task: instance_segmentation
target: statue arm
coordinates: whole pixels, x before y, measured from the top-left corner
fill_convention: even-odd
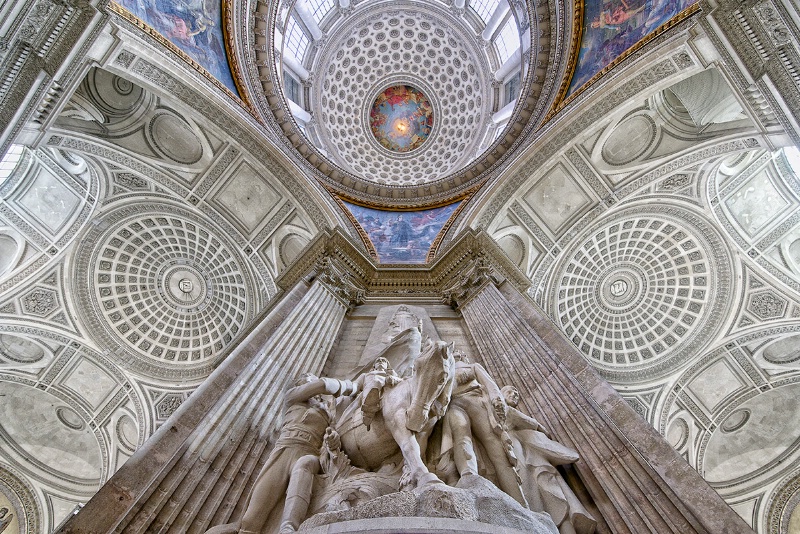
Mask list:
[[[476,379],[481,386],[490,401],[492,408],[489,412],[490,420],[494,429],[497,434],[501,432],[506,423],[507,406],[501,392],[500,388],[491,376],[481,365],[477,364],[473,364],[473,370]]]
[[[478,363],[473,364],[473,370],[476,380],[480,383],[484,390],[492,400],[499,398],[499,399],[503,399],[501,391],[499,387],[489,373]]]
[[[520,430],[532,430],[547,433],[545,428],[535,419],[512,407],[508,407],[508,417],[509,425],[515,429]]]
[[[337,396],[346,395],[350,395],[356,392],[360,389],[359,385],[349,380],[341,380],[324,377],[318,377],[304,384],[292,388],[287,392],[284,403],[288,406],[302,402],[304,402],[317,395],[332,395]]]

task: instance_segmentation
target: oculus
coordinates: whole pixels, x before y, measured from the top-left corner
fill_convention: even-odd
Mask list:
[[[379,143],[385,148],[391,151],[400,153],[409,152],[421,146],[428,138],[432,130],[434,117],[433,110],[430,101],[420,90],[408,85],[396,85],[383,90],[376,98],[371,108],[369,118],[371,131]]]

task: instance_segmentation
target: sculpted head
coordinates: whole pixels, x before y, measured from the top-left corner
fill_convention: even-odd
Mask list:
[[[515,407],[519,404],[520,396],[519,391],[515,387],[510,385],[506,385],[501,388],[501,392],[505,401],[508,406]]]
[[[466,364],[470,364],[471,362],[469,358],[465,352],[461,350],[457,350],[453,352],[453,356],[456,362],[460,362]]]
[[[378,357],[375,361],[373,365],[373,370],[380,371],[387,371],[389,367],[389,362],[386,358],[382,357]]]
[[[390,330],[395,334],[399,333],[410,328],[416,328],[422,333],[422,321],[418,316],[411,312],[407,306],[401,305],[395,313],[389,323]]]

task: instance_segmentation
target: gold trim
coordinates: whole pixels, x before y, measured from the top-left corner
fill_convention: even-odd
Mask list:
[[[226,57],[231,75],[238,92],[245,105],[254,117],[258,115],[253,102],[250,98],[243,80],[243,73],[235,53],[236,49],[234,35],[235,35],[233,21],[234,20],[233,7],[234,3],[230,0],[221,0],[221,11],[223,40],[226,52]]]
[[[433,262],[437,253],[446,234],[458,216],[465,207],[470,198],[465,198],[448,219],[442,227],[432,243],[430,248],[426,257],[426,264]]]
[[[545,119],[544,124],[551,119],[607,73],[651,41],[701,10],[699,1],[687,8],[670,20],[660,26],[654,31],[641,39],[615,59],[567,97],[565,95],[574,76],[583,35],[583,24],[581,30],[581,41],[575,54],[575,64],[571,65],[569,76],[565,77],[559,90],[559,95]],[[575,0],[582,3],[583,0]]]
[[[380,261],[375,248],[368,235],[352,213],[344,204],[341,198],[335,194],[332,195],[334,199],[343,211],[348,219],[354,226],[362,240],[368,253],[372,259],[378,263],[380,263]]]
[[[367,199],[353,197],[329,184],[325,183],[318,179],[331,196],[340,198],[355,205],[385,211],[395,211],[399,212],[416,211],[441,207],[449,205],[459,201],[466,201],[476,193],[489,180],[488,177],[481,180],[472,186],[462,191],[457,194],[429,204],[403,204],[391,205],[374,201]]]
[[[194,59],[176,45],[162,35],[154,28],[119,4],[113,1],[108,4],[109,11],[119,16],[124,20],[130,23],[154,39],[161,45],[180,58],[233,100],[249,112],[255,116],[254,111],[251,104],[238,95],[235,94]],[[232,77],[239,88],[238,83],[232,72]],[[230,55],[227,61],[230,62]]]
[[[583,37],[584,27],[583,23],[585,8],[584,0],[575,0],[572,27],[572,38],[570,44],[570,49],[566,71],[558,90],[557,95],[548,113],[545,117],[543,124],[549,121],[555,113],[561,109],[560,104],[565,98],[576,69]]]

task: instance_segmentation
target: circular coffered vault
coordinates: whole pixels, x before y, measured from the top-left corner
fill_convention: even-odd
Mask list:
[[[348,22],[314,61],[313,68],[316,75],[312,89],[310,107],[317,124],[309,134],[319,139],[318,147],[339,165],[372,184],[395,186],[428,184],[462,167],[477,154],[491,122],[491,82],[488,78],[489,65],[473,37],[446,15],[430,10],[423,11],[407,10],[394,12],[390,17],[382,10],[368,11]]]
[[[81,256],[76,265],[75,275],[80,292],[87,297],[79,299],[86,309],[85,318],[97,327],[90,329],[106,343],[122,348],[122,363],[147,375],[178,369],[182,372],[207,372],[215,358],[252,317],[258,305],[255,284],[237,249],[209,224],[190,212],[167,205],[139,205],[116,210],[104,216],[102,233],[92,229],[91,242],[96,243],[94,249]]]
[[[403,208],[439,205],[464,197],[485,180],[490,169],[535,121],[530,121],[544,80],[540,73],[534,78],[530,64],[546,64],[550,53],[548,43],[539,43],[538,25],[547,23],[550,13],[546,3],[516,2],[493,4],[470,3],[466,8],[439,1],[402,1],[353,2],[344,7],[334,3],[287,0],[267,4],[269,10],[254,17],[256,40],[255,59],[261,91],[255,96],[262,114],[296,149],[296,153],[316,168],[315,176],[338,195],[372,207]],[[260,45],[259,35],[265,35],[265,46]],[[402,108],[409,116],[399,117]],[[512,129],[515,135],[502,135]]]
[[[567,255],[555,275],[552,291],[552,305],[560,326],[578,349],[611,379],[632,373],[644,376],[657,376],[672,369],[709,340],[718,326],[730,282],[730,261],[723,252],[719,239],[704,220],[679,207],[651,208],[642,207],[625,209],[585,235]]]

